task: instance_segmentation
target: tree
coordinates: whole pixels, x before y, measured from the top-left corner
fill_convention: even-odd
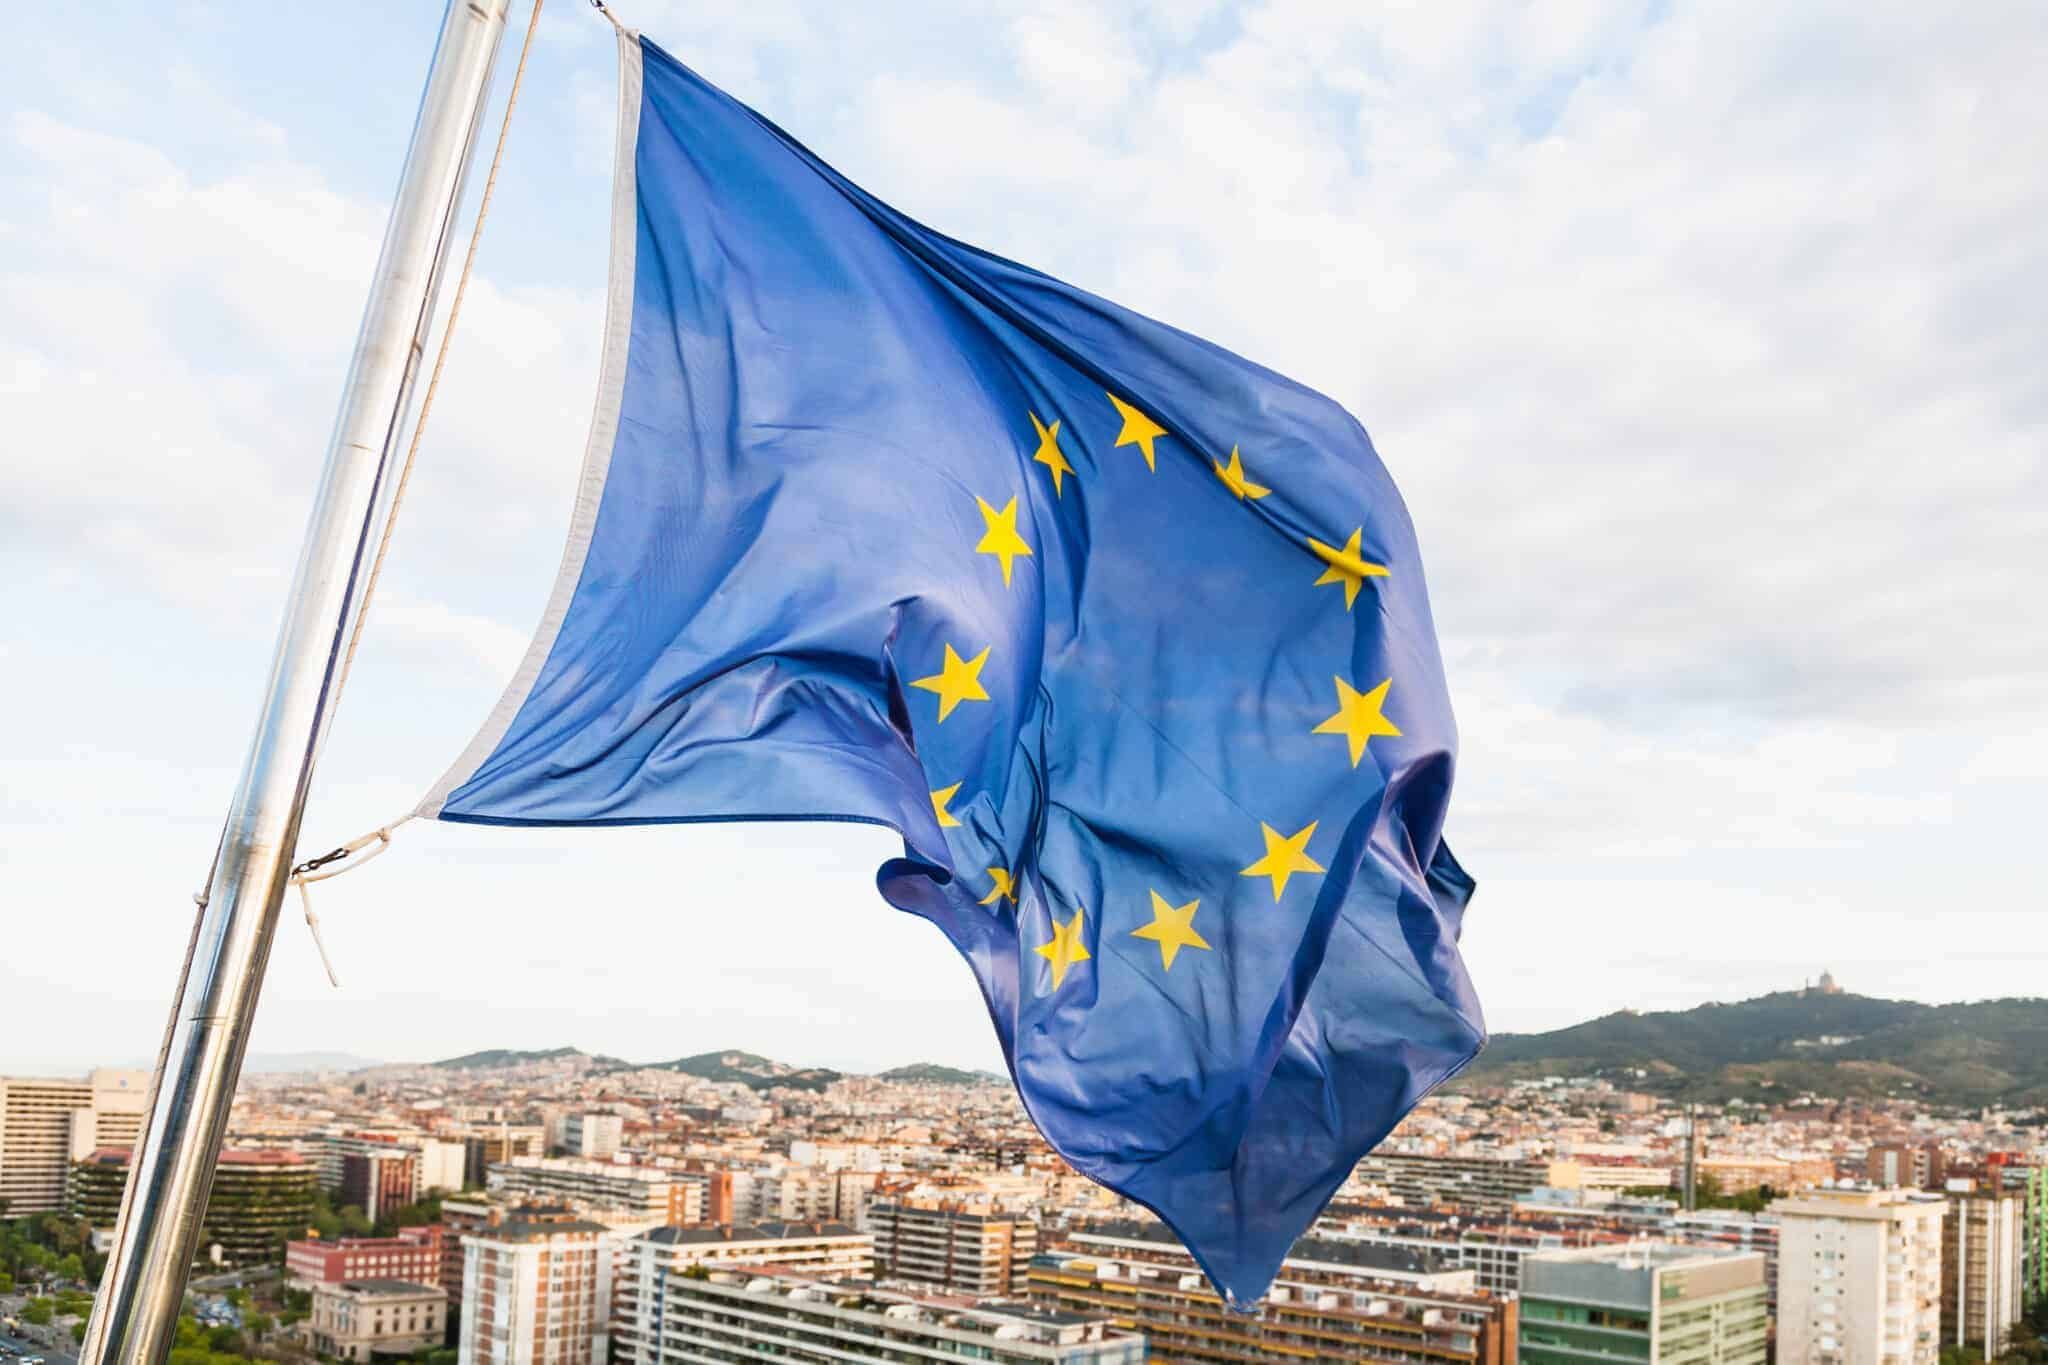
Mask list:
[[[52,1300],[45,1298],[34,1298],[29,1301],[20,1314],[21,1319],[27,1323],[39,1326],[49,1326],[53,1319],[55,1306]]]

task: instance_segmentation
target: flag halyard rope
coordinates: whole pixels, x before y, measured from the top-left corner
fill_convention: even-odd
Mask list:
[[[352,668],[449,355],[505,153],[513,114],[516,108],[544,0],[533,0],[486,180],[436,356],[391,497],[391,503],[365,580],[361,599],[335,679],[331,705],[337,705]],[[389,849],[392,831],[414,818],[410,813],[293,867],[288,881],[299,892],[304,918],[331,986],[341,986],[322,938],[308,885],[353,871]]]

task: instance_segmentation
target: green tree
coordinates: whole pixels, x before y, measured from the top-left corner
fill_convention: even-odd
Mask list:
[[[30,1300],[19,1315],[25,1323],[40,1326],[49,1326],[53,1320],[55,1307],[53,1300],[38,1297]]]
[[[5,1271],[0,1271],[0,1294],[11,1294],[15,1287],[13,1275]]]

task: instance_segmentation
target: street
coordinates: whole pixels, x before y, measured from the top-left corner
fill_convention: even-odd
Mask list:
[[[44,1347],[29,1339],[0,1333],[0,1346],[10,1347],[19,1354],[7,1359],[7,1365],[17,1365],[22,1357],[39,1356],[49,1365],[77,1365],[74,1357]]]

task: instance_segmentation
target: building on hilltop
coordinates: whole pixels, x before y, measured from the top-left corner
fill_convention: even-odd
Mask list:
[[[401,1357],[442,1345],[448,1301],[438,1286],[391,1279],[319,1283],[313,1290],[309,1323],[312,1348],[321,1355],[366,1365],[376,1356]]]
[[[101,1149],[130,1148],[139,1142],[152,1075],[144,1070],[97,1069],[82,1079],[0,1077],[0,1209],[13,1218],[65,1209],[67,1184],[72,1167]]]
[[[216,1167],[202,1228],[199,1262],[234,1267],[280,1263],[286,1238],[305,1229],[313,1214],[316,1177],[313,1165],[293,1152],[230,1149],[222,1152]],[[129,1177],[131,1152],[123,1147],[97,1150],[72,1168],[68,1210],[90,1224],[97,1247],[109,1243]]]
[[[1525,1260],[1520,1308],[1519,1354],[1522,1365],[1581,1365],[1590,1357],[1616,1357],[1658,1365],[1682,1360],[1687,1365],[1764,1365],[1769,1329],[1764,1255],[1657,1243],[1628,1244],[1539,1253]]]
[[[924,1198],[875,1201],[867,1210],[867,1224],[874,1241],[876,1275],[880,1278],[929,1285],[946,1292],[988,1297],[1021,1295],[1025,1292],[1029,1265],[1038,1248],[1038,1227],[1028,1216],[1004,1211],[991,1204]]]
[[[1780,1365],[1935,1365],[1940,1351],[1941,1234],[1946,1200],[1912,1191],[1851,1188],[1820,1189],[1772,1206],[1780,1221],[1777,1359]]]
[[[965,1358],[1005,1365],[1139,1365],[1147,1359],[1147,1339],[1114,1323],[1106,1313],[1050,1310],[1017,1303],[919,1295],[859,1280],[821,1280],[784,1268],[734,1266],[691,1275],[664,1275],[660,1285],[659,1314],[665,1330],[653,1353],[629,1358],[651,1365],[693,1365],[697,1362],[754,1362],[768,1357],[801,1365],[833,1365],[852,1360],[938,1361]]]

